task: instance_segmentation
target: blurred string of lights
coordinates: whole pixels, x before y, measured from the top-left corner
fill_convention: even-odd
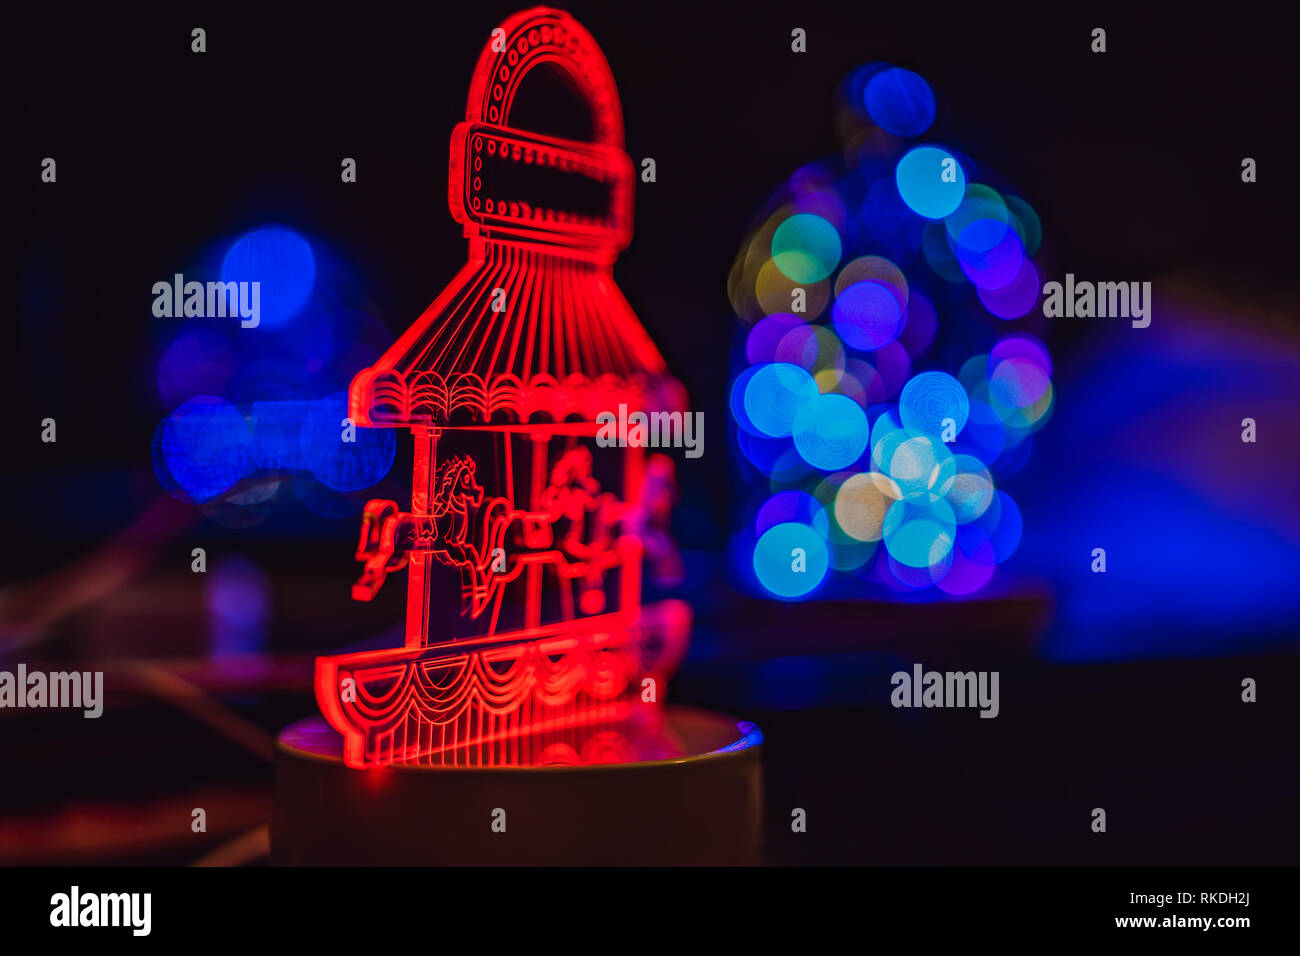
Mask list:
[[[764,591],[785,600],[809,597],[836,581],[859,593],[864,585],[898,595],[966,597],[986,587],[1020,542],[1023,521],[1017,503],[1000,485],[1026,465],[1035,433],[1050,419],[1055,397],[1049,351],[1033,333],[1041,284],[1034,260],[1043,240],[1040,219],[1026,200],[991,184],[999,179],[950,146],[915,142],[935,121],[936,99],[922,76],[891,64],[872,63],[851,73],[840,90],[840,126],[848,143],[843,157],[811,164],[795,172],[773,198],[761,223],[745,240],[728,278],[731,307],[746,325],[743,368],[731,383],[730,406],[744,472],[758,493],[736,545]]]
[[[160,348],[156,374],[159,398],[170,411],[155,428],[151,461],[159,482],[174,496],[197,505],[208,517],[231,528],[251,527],[268,517],[277,501],[295,499],[321,517],[347,517],[360,512],[362,491],[386,477],[393,463],[397,443],[391,429],[346,429],[347,385],[353,370],[373,362],[391,337],[379,320],[365,309],[350,271],[324,247],[286,226],[271,223],[209,248],[188,278],[260,283],[260,323],[244,329],[237,318],[160,318],[154,326]]]

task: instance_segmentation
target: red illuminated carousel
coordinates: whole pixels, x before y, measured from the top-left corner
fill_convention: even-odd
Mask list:
[[[469,261],[432,305],[350,389],[350,417],[360,426],[410,429],[414,439],[414,471],[409,511],[393,500],[373,500],[364,508],[353,597],[370,601],[400,571],[408,575],[404,647],[319,657],[314,688],[323,715],[290,726],[279,735],[271,842],[276,864],[405,864],[756,863],[761,813],[760,733],[754,726],[712,713],[661,705],[666,682],[684,655],[690,631],[690,609],[679,600],[641,606],[641,568],[681,567],[665,529],[675,487],[673,461],[639,447],[600,447],[600,413],[683,410],[684,394],[614,281],[611,264],[630,239],[633,167],[624,151],[621,109],[608,64],[590,35],[564,12],[537,7],[506,19],[479,58],[464,120],[452,133],[449,199],[469,241]],[[520,83],[542,66],[564,77],[590,111],[591,137],[581,142],[514,128],[509,121]]]
[[[538,8],[509,18],[482,53],[471,84],[466,119],[452,133],[448,200],[469,241],[469,261],[443,293],[374,365],[357,375],[350,389],[350,415],[359,426],[407,428],[414,435],[415,459],[410,511],[384,499],[366,505],[357,557],[365,564],[353,598],[369,601],[395,571],[409,574],[405,647],[318,659],[316,693],[323,714],[345,738],[344,755],[351,766],[428,761],[467,745],[488,744],[485,761],[512,760],[510,741],[590,724],[647,717],[686,646],[690,614],[679,601],[641,608],[642,529],[668,488],[671,460],[655,460],[649,482],[644,448],[596,448],[596,415],[624,404],[633,409],[659,409],[682,394],[612,276],[611,265],[631,237],[632,163],[623,150],[622,115],[610,68],[590,35],[567,14]],[[515,129],[508,123],[516,91],[529,72],[544,64],[561,69],[591,108],[593,142],[577,142]],[[460,583],[455,621],[444,594],[452,581]],[[586,205],[565,209],[557,195]]]

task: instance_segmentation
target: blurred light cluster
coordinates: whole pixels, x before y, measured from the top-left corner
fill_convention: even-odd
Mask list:
[[[983,588],[1020,543],[1020,508],[998,484],[1025,466],[1035,433],[1050,417],[1054,399],[1049,351],[1031,331],[1041,286],[1034,260],[1042,241],[1041,223],[1028,202],[981,180],[972,161],[951,148],[907,141],[928,131],[936,114],[931,87],[914,71],[873,63],[851,74],[841,90],[840,128],[848,143],[844,157],[798,169],[774,198],[765,219],[746,239],[728,278],[728,296],[745,325],[744,366],[731,384],[730,407],[746,472],[760,493],[739,543],[759,583],[768,593],[791,600],[810,595],[831,576],[892,591],[970,595]]]
[[[354,371],[373,362],[390,336],[383,325],[364,307],[351,272],[318,243],[283,225],[266,225],[214,246],[187,271],[186,278],[260,282],[260,324],[246,328],[233,318],[155,319],[159,343],[156,379],[160,400],[171,410],[155,429],[152,459],[157,480],[173,495],[196,504],[218,522],[237,529],[259,523],[286,494],[319,515],[345,517],[360,511],[358,493],[386,477],[395,457],[396,441],[393,431],[348,427],[346,389]]]

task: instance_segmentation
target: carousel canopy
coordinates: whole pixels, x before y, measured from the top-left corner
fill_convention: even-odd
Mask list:
[[[685,401],[679,386],[667,376],[663,359],[613,280],[612,262],[631,237],[632,164],[624,152],[621,108],[608,63],[588,33],[564,12],[535,7],[505,21],[502,42],[485,45],[471,84],[465,120],[452,134],[449,185],[450,208],[470,239],[470,262],[427,310],[374,365],[357,375],[351,386],[350,415],[358,424],[407,426],[579,419],[588,421],[623,404],[644,410],[681,408]],[[510,110],[520,83],[539,67],[561,71],[591,109],[593,141],[584,143],[510,127]]]

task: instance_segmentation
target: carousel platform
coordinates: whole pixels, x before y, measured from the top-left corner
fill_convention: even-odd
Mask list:
[[[271,856],[272,865],[748,865],[760,862],[762,732],[754,725],[708,711],[667,706],[658,721],[592,725],[490,743],[477,743],[440,754],[436,762],[354,769],[344,763],[342,737],[318,716],[290,725],[278,736]]]

